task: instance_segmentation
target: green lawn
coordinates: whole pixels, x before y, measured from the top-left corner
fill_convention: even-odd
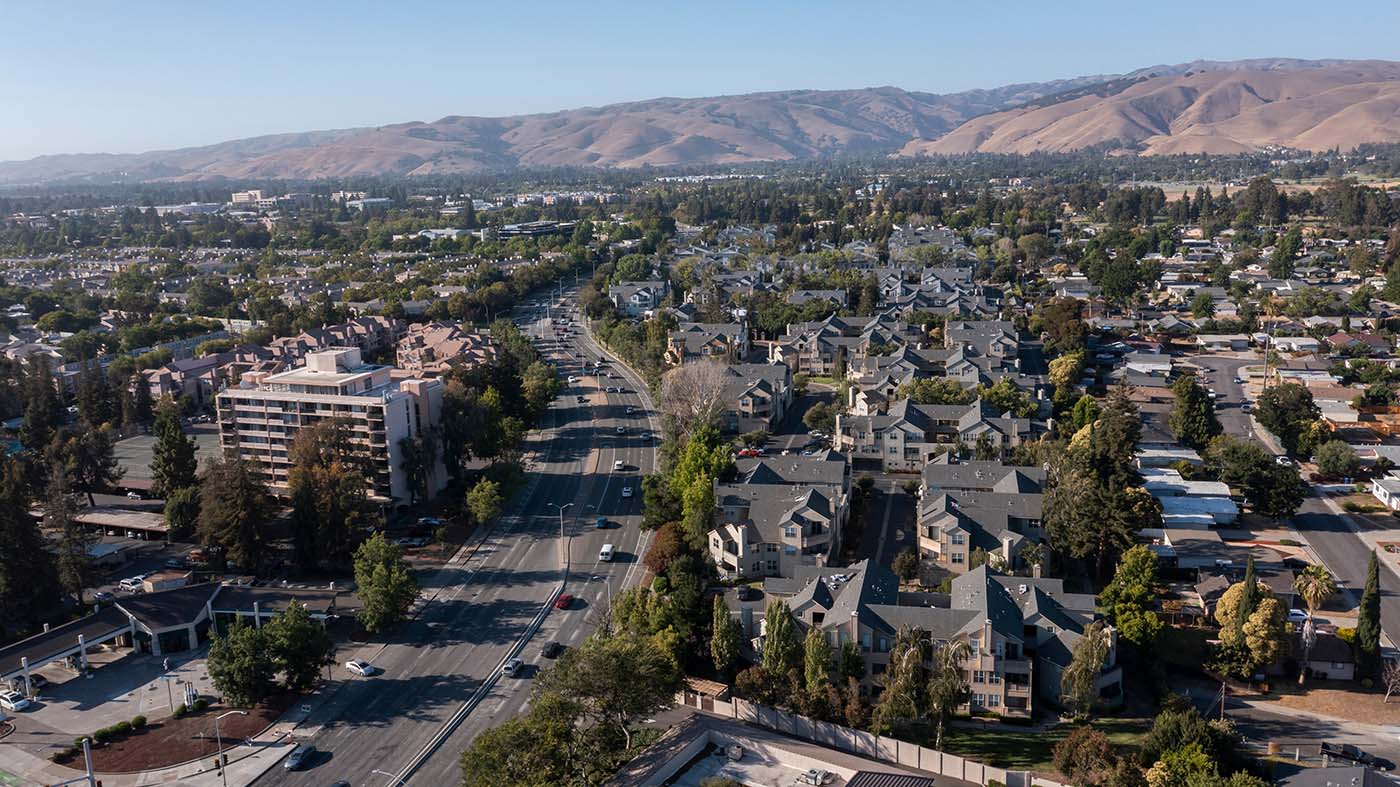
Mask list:
[[[948,752],[996,767],[1012,770],[1026,770],[1048,776],[1055,773],[1052,763],[1053,747],[1071,731],[1072,725],[1062,725],[1050,730],[1041,730],[1006,724],[991,723],[984,726],[957,726],[946,730],[944,738],[944,749]],[[1151,728],[1151,719],[1125,718],[1103,718],[1090,722],[1094,727],[1104,732],[1119,749],[1132,749],[1138,746]]]

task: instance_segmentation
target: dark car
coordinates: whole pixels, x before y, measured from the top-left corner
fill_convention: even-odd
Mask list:
[[[1321,753],[1330,757],[1344,760],[1371,767],[1376,767],[1378,762],[1375,756],[1363,751],[1351,744],[1344,744],[1322,743],[1321,748]]]
[[[554,641],[547,644],[542,650],[542,655],[546,658],[552,659],[556,658],[566,650],[566,646],[556,641]]]
[[[284,769],[291,771],[300,769],[306,766],[316,751],[315,747],[310,744],[300,744],[293,749],[284,762]]]
[[[606,529],[608,526],[608,519],[604,516],[597,516],[595,523],[595,529]]]

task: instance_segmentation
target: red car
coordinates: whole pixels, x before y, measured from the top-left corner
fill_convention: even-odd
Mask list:
[[[554,604],[555,608],[561,610],[566,610],[570,608],[574,599],[573,595],[566,593],[559,595]]]

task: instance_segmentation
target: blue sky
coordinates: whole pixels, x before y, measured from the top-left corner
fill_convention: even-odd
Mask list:
[[[312,0],[214,2],[0,1],[0,161],[65,152],[128,152],[203,144],[259,134],[437,119],[448,114],[497,115],[553,110],[662,96],[696,96],[798,88],[850,88],[879,85],[938,92],[1121,71],[1162,63],[1254,57],[1399,58],[1400,2],[1361,0],[1340,4],[1242,0],[1060,3],[976,0],[907,2],[749,2],[656,0],[641,2],[518,0],[514,2],[316,2]]]

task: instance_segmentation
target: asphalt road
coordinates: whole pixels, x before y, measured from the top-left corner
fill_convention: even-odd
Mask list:
[[[1335,576],[1339,586],[1348,596],[1347,607],[1357,604],[1364,584],[1370,549],[1357,535],[1358,529],[1350,516],[1337,512],[1315,493],[1305,500],[1291,521],[1294,528],[1306,541],[1315,555]],[[1217,414],[1226,433],[1259,441],[1272,453],[1279,454],[1276,441],[1239,408],[1245,400],[1241,386],[1233,382],[1241,366],[1256,365],[1261,361],[1201,355],[1190,360],[1204,370],[1207,384],[1218,392]],[[1400,579],[1387,566],[1380,573],[1382,593],[1381,614],[1382,630],[1393,642],[1400,639]]]
[[[579,376],[555,402],[537,439],[542,454],[529,470],[528,488],[516,498],[515,510],[503,517],[467,561],[449,565],[439,576],[438,595],[371,660],[384,672],[369,679],[342,678],[332,698],[303,726],[320,753],[307,770],[291,773],[275,766],[257,784],[324,785],[343,778],[356,785],[395,784],[394,778],[373,771],[401,774],[417,758],[423,761],[405,780],[412,785],[445,785],[459,782],[458,756],[481,731],[519,713],[527,701],[533,677],[545,661],[540,649],[551,640],[575,646],[585,639],[611,595],[640,581],[647,536],[640,531],[640,479],[653,469],[656,454],[652,407],[644,383],[616,364],[607,365],[619,378],[582,376],[582,364],[603,355],[590,340],[576,335],[560,343],[549,339],[539,345],[564,376]],[[528,666],[517,678],[499,676],[503,660],[518,653]],[[466,705],[472,710],[443,741],[437,733]],[[561,588],[576,599],[569,610],[554,609],[553,602]],[[612,563],[598,560],[603,543],[613,543],[618,551]],[[569,563],[562,567],[560,505],[568,504],[562,525]],[[609,519],[605,530],[594,526],[599,514]],[[624,387],[629,393],[607,393],[608,385]],[[620,496],[625,485],[635,491],[631,499]],[[528,332],[538,336],[541,325],[533,324]],[[631,416],[624,411],[629,405],[639,409]],[[417,756],[436,742],[436,750]]]

